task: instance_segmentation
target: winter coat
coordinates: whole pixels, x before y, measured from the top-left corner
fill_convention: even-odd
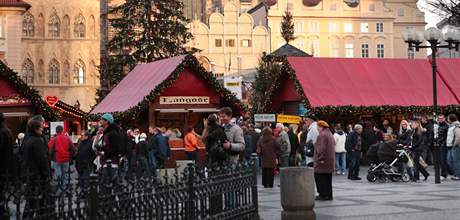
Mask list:
[[[44,140],[43,136],[33,133],[29,132],[25,137],[23,143],[23,147],[22,147],[24,167],[25,171],[24,175],[30,175],[29,178],[35,178],[43,180],[48,180],[50,177],[50,170],[48,158],[48,148]]]
[[[253,146],[253,142],[252,137],[249,133],[244,133],[243,138],[244,136],[245,147],[244,151],[242,151],[240,155],[240,160],[245,159],[250,161],[251,155],[255,150],[254,151],[255,146]],[[243,157],[242,159],[241,156]]]
[[[255,153],[256,149],[260,136],[256,131],[252,130],[253,131],[249,131],[249,133],[252,137],[251,140],[252,138],[253,148],[253,152],[251,153]]]
[[[350,132],[346,139],[346,142],[345,147],[347,152],[358,151],[359,153],[362,149],[362,140],[361,135],[356,132],[357,131],[353,131],[351,132]]]
[[[332,136],[334,136],[334,140],[336,144],[335,145],[335,152],[338,153],[342,153],[346,152],[345,147],[346,138],[347,136],[344,131],[340,130],[339,130]]]
[[[456,122],[451,123],[448,130],[446,141],[446,145],[447,147],[451,147],[455,145],[455,142],[457,142],[455,139],[457,139],[459,140],[458,143],[460,143],[460,134],[458,136],[457,134],[460,130],[460,122],[458,121],[454,121]]]
[[[449,127],[449,126],[445,121],[444,123],[440,123],[438,129],[438,137],[437,141],[440,147],[444,146],[445,148],[446,144],[447,135]]]
[[[230,142],[231,146],[229,150],[230,160],[234,162],[237,162],[239,157],[239,153],[238,152],[244,151],[245,147],[244,135],[242,130],[238,125],[234,124],[229,124],[222,126],[224,127],[224,131],[226,135],[229,142]]]
[[[104,154],[101,158],[101,164],[106,164],[107,160],[111,160],[113,165],[114,164],[119,164],[119,154],[121,154],[122,150],[123,140],[121,136],[121,134],[118,128],[115,124],[111,124],[104,130],[102,138],[102,150]]]
[[[289,155],[291,151],[291,147],[290,140],[288,133],[286,133],[283,129],[279,134],[278,138],[277,136],[277,141],[280,146],[281,150],[281,155]],[[283,149],[281,145],[282,142],[285,142],[287,145],[287,150],[283,151]]]
[[[60,133],[51,139],[48,145],[49,154],[51,155],[51,160],[52,160],[58,163],[68,163],[71,159],[74,153],[73,146],[71,139],[63,133]]]
[[[147,158],[148,146],[148,144],[146,140],[144,139],[140,139],[138,143],[135,146],[136,152],[136,156],[137,158],[141,158],[142,157]]]
[[[86,140],[81,141],[77,148],[76,164],[79,170],[80,169],[90,169],[95,158],[96,157],[95,152],[92,148],[92,142],[94,142],[90,139],[86,139]]]
[[[398,144],[400,144],[404,146],[409,146],[411,144],[411,140],[413,132],[412,130],[408,129],[401,131],[398,138]]]
[[[412,136],[411,149],[413,151],[419,152],[423,152],[426,148],[425,141],[426,136],[425,132],[418,132],[414,131]]]
[[[278,154],[280,150],[275,138],[272,136],[262,136],[259,140],[257,146],[258,155],[261,157],[262,163],[262,168],[274,168],[276,167],[276,163],[277,155]]]
[[[218,125],[216,125],[208,127],[208,131],[204,138],[205,146],[206,144],[207,158],[207,162],[210,164],[217,163],[221,163],[225,162],[228,158],[228,153],[224,150],[223,145],[227,140],[227,136],[224,131],[223,127],[222,127]]]
[[[185,151],[188,152],[194,152],[198,150],[198,140],[195,134],[191,132],[187,133],[184,138]]]
[[[313,156],[314,162],[314,173],[333,173],[335,169],[335,144],[334,138],[331,132],[327,129],[320,131],[317,141],[315,145],[314,158]]]
[[[4,175],[8,172],[9,175],[16,173],[13,169],[13,165],[15,161],[13,161],[14,156],[13,152],[14,144],[14,138],[11,132],[6,126],[2,125],[0,125],[0,178],[4,177]]]
[[[299,146],[299,142],[298,138],[295,133],[291,130],[290,129],[288,133],[290,146],[290,154],[291,156],[295,156],[298,150]]]
[[[155,151],[156,155],[155,153],[156,158],[157,158],[164,161],[165,160],[170,157],[170,156],[171,153],[168,141],[169,143],[169,138],[160,133],[159,133],[154,136],[154,140],[156,147],[157,145],[157,150]]]

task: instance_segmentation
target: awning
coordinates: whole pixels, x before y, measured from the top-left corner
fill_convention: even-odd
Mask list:
[[[183,60],[185,56],[179,56],[171,58],[160,60],[152,63],[137,65],[93,110],[90,114],[94,114],[110,112],[123,112],[140,103],[149,93],[170,76],[170,75],[178,66]]]
[[[447,59],[437,59],[437,67],[439,76],[443,79],[444,82],[450,90],[456,97],[458,100],[460,97],[460,59],[454,59],[451,58]]]
[[[420,59],[370,59],[348,58],[320,58],[298,57],[289,57],[288,61],[295,73],[300,85],[303,90],[308,101],[312,107],[337,106],[361,106],[365,107],[376,106],[431,106],[433,103],[432,72],[430,63],[426,60]],[[459,104],[458,100],[438,75],[438,103],[442,106]]]

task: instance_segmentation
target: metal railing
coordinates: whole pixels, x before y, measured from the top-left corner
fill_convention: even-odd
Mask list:
[[[175,219],[191,220],[204,219],[258,219],[257,174],[256,164],[252,162],[248,165],[238,164],[228,164],[224,166],[200,167],[190,164],[180,173],[176,170],[168,172],[166,171],[162,177],[144,176],[137,176],[128,177],[120,175],[115,178],[106,178],[94,175],[87,179],[78,180],[71,178],[65,183],[59,185],[52,181],[29,177],[12,179],[5,177],[0,184],[0,219],[85,219],[92,220],[115,219],[156,219],[160,220]]]

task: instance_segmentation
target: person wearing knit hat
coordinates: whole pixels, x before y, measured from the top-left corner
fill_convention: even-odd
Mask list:
[[[104,179],[108,180],[112,180],[117,177],[118,173],[118,167],[120,159],[119,155],[121,152],[122,146],[119,146],[123,143],[121,136],[122,136],[118,126],[114,122],[113,116],[109,112],[102,115],[100,122],[101,125],[104,129],[102,137],[102,148],[100,153],[101,155],[102,175]]]
[[[319,134],[317,140],[315,144],[314,157],[313,156],[314,164],[314,172],[316,185],[318,193],[319,194],[316,198],[316,200],[325,201],[333,199],[332,184],[332,175],[335,169],[335,141],[333,136],[330,130],[327,122],[323,121],[318,121],[318,126]]]
[[[110,124],[113,124],[114,123],[114,119],[113,117],[110,113],[106,113],[102,115],[101,119],[104,120]]]

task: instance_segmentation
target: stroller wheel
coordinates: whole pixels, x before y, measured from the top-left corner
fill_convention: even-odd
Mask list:
[[[377,176],[374,174],[368,174],[367,176],[367,180],[370,182],[375,182],[377,180]]]
[[[401,178],[402,182],[409,182],[410,181],[410,177],[408,173],[403,173],[405,174],[402,174]]]

